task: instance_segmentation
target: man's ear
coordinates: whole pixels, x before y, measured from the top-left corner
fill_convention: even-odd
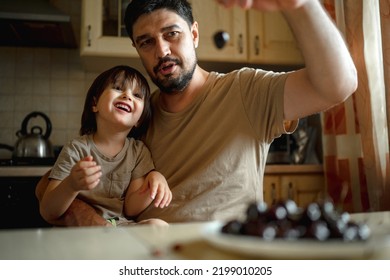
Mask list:
[[[199,35],[198,26],[198,22],[194,21],[193,25],[192,26],[191,31],[193,38],[194,47],[197,48],[199,43]]]

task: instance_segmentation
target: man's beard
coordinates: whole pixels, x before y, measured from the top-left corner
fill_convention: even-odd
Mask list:
[[[157,77],[153,77],[152,80],[160,90],[161,92],[169,94],[174,94],[179,93],[185,89],[187,87],[191,80],[193,76],[193,74],[196,68],[197,63],[196,58],[193,64],[189,70],[185,70],[182,74],[175,78],[171,75],[165,76],[165,77],[161,79]],[[175,61],[176,65],[180,66],[183,64],[176,60]],[[171,61],[173,61],[172,58]]]

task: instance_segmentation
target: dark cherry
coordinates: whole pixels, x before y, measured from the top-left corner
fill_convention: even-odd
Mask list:
[[[223,233],[236,234],[241,234],[242,224],[242,223],[236,220],[231,220],[233,221],[230,221],[223,226],[221,230],[222,230]]]
[[[302,238],[308,238],[323,241],[331,239],[339,239],[348,242],[363,240],[367,240],[370,236],[370,228],[365,224],[361,224],[350,221],[349,213],[345,212],[340,214],[334,206],[332,200],[327,200],[311,203],[303,209],[298,208],[295,201],[289,200],[284,201],[280,201],[270,207],[265,203],[251,203],[248,207],[246,213],[246,219],[243,221],[233,220],[226,223],[221,230],[224,233],[253,236],[261,238],[264,240],[272,240],[276,238],[288,240],[294,240]]]

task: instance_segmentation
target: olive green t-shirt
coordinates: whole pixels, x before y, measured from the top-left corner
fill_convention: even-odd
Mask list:
[[[155,168],[149,150],[141,141],[130,138],[126,139],[125,144],[120,152],[114,157],[108,157],[101,153],[95,145],[91,135],[85,135],[71,140],[63,147],[59,156],[51,171],[49,178],[60,180],[64,180],[69,175],[72,168],[77,162],[88,155],[92,155],[97,164],[101,166],[102,175],[99,184],[91,190],[79,192],[78,198],[92,205],[97,211],[101,215],[105,218],[124,217],[123,208],[125,195],[130,183],[130,181],[144,176],[149,172]]]
[[[179,222],[217,220],[226,220],[242,216],[249,203],[262,200],[263,175],[269,146],[273,139],[285,132],[283,124],[283,92],[286,75],[246,68],[226,74],[211,72],[201,91],[192,104],[179,113],[169,113],[159,106],[159,92],[153,94],[153,118],[144,142],[148,146],[157,170],[165,176],[173,194],[173,199],[170,205],[164,209],[156,208],[151,204],[138,218],[140,220],[148,218],[160,218],[168,222]]]

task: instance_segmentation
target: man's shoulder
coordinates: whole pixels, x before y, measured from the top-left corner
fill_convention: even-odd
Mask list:
[[[210,77],[214,77],[216,79],[227,79],[246,78],[256,76],[263,76],[269,74],[275,73],[275,72],[258,68],[248,67],[243,67],[238,69],[237,69],[224,73],[214,71],[210,72]]]

